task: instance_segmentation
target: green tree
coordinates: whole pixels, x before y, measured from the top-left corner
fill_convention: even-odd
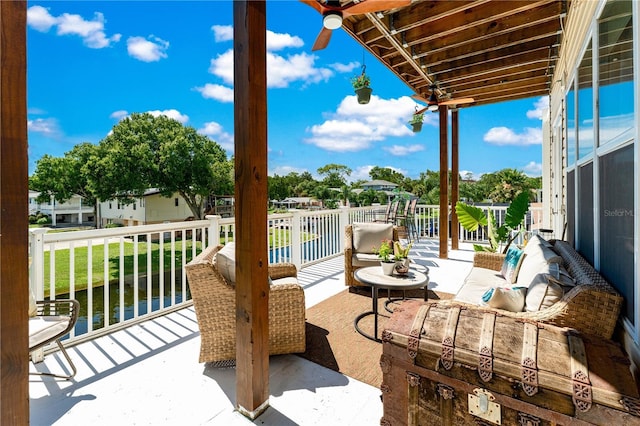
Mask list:
[[[227,159],[226,153],[218,144],[207,137],[198,134],[194,128],[183,125],[176,120],[163,116],[155,117],[148,113],[140,114],[135,113],[115,125],[112,132],[99,143],[99,156],[93,156],[89,166],[97,171],[98,179],[91,179],[90,183],[93,191],[100,200],[117,200],[126,204],[140,198],[148,188],[157,188],[162,196],[170,197],[176,192],[185,200],[195,218],[200,219],[203,215],[205,202],[210,194],[232,194],[234,189],[233,162]]]
[[[396,184],[402,186],[405,180],[404,175],[390,168],[386,167],[381,167],[375,166],[369,171],[369,175],[372,180],[385,180]]]
[[[81,196],[84,204],[94,208],[94,217],[97,217],[97,200],[89,182],[93,179],[97,179],[96,170],[90,167],[91,160],[97,155],[98,147],[92,143],[85,142],[77,145],[61,157],[54,157],[46,154],[37,162],[35,171],[30,180],[30,188],[40,192],[37,202],[48,202],[52,196],[58,203],[63,203],[70,199],[74,194]]]
[[[344,185],[346,185],[346,178],[351,175],[352,169],[344,165],[334,164],[329,164],[324,166],[317,169],[318,174],[323,177],[322,184],[334,188],[340,188]]]

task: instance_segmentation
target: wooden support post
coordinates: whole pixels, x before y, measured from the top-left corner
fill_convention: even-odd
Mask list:
[[[453,251],[459,249],[459,225],[457,215],[455,210],[455,206],[459,198],[459,131],[458,110],[452,110],[452,123],[451,127],[452,131],[451,168],[451,247]]]
[[[0,425],[28,425],[29,419],[28,365],[29,361],[28,340],[28,193],[26,54],[26,1],[0,1],[0,220]]]
[[[448,118],[447,105],[439,106],[440,140],[440,190],[439,205],[440,209],[439,222],[439,258],[448,258],[449,211],[448,194],[448,134],[447,130],[448,126]]]
[[[267,211],[267,116],[266,71],[266,5],[264,1],[234,1],[234,79],[235,145],[236,295],[236,322],[237,326],[236,351],[236,408],[245,416],[254,419],[268,408],[269,385],[268,304],[269,289],[268,282]]]

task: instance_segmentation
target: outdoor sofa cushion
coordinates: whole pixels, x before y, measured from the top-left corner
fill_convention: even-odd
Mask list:
[[[215,258],[215,263],[218,270],[228,284],[235,287],[236,278],[235,265],[235,242],[228,242],[223,248],[216,253]]]
[[[352,224],[353,230],[353,246],[354,252],[375,254],[375,249],[378,248],[383,240],[393,240],[393,224],[369,223],[356,223],[358,222]]]

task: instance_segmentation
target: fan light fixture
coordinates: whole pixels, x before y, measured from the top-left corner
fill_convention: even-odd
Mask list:
[[[323,20],[323,25],[326,29],[333,30],[340,28],[342,25],[343,18],[342,17],[342,13],[339,11],[329,11],[324,15]]]
[[[438,100],[432,88],[432,92],[430,96],[428,101],[428,105],[427,109],[432,112],[433,112],[437,111],[439,107],[438,104]]]

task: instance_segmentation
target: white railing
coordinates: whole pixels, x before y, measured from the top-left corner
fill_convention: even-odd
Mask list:
[[[224,244],[235,239],[235,219],[209,215],[205,220],[54,233],[45,228],[31,229],[30,234],[30,286],[37,299],[75,298],[81,302],[80,318],[74,331],[70,334],[68,342],[84,340],[113,331],[137,321],[164,314],[191,304],[184,266],[203,249],[210,245]],[[384,217],[384,205],[316,211],[292,211],[268,216],[269,263],[292,262],[299,268],[342,254],[344,247],[343,229],[349,223],[370,221]],[[416,210],[415,224],[420,236],[430,238],[438,237],[439,225],[439,206],[419,205]],[[483,230],[470,234],[461,228],[461,239],[465,241],[485,242]],[[486,207],[492,209],[499,223],[503,220],[505,207]],[[537,218],[539,213],[532,211],[531,217]]]

